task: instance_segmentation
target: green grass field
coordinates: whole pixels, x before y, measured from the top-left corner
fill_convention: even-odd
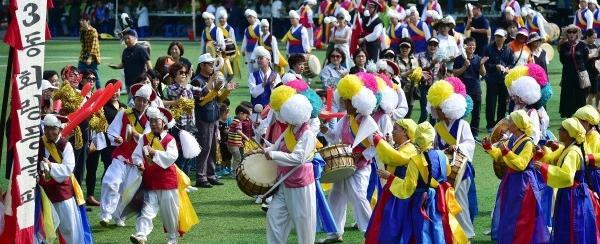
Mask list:
[[[258,205],[254,204],[254,200],[246,196],[237,188],[235,180],[226,178],[222,180],[226,185],[197,191],[190,194],[195,208],[200,218],[200,224],[196,226],[179,241],[182,243],[266,243],[266,229],[265,214]],[[490,214],[494,204],[496,192],[499,180],[494,176],[490,159],[480,147],[476,149],[473,163],[476,169],[476,181],[480,212],[475,221],[476,236],[473,243],[491,243],[489,236],[483,235],[490,227]],[[58,71],[67,64],[77,65],[80,47],[79,41],[51,40],[46,46],[45,70],[53,69]],[[135,219],[129,219],[126,227],[116,227],[102,228],[98,223],[98,208],[94,208],[92,212],[88,212],[88,217],[92,226],[94,237],[96,243],[129,243],[128,237],[135,232]],[[115,41],[101,41],[101,63],[100,76],[103,81],[113,78],[122,79],[123,75],[121,70],[112,70],[106,65],[119,62],[123,46]],[[560,122],[558,111],[559,96],[560,92],[558,84],[562,67],[556,58],[549,66],[550,77],[554,90],[554,95],[546,108],[551,118],[551,127],[554,132]],[[246,78],[238,81],[241,85],[230,97],[233,108],[243,100],[249,100],[249,96]],[[165,243],[160,218],[156,218],[154,222],[155,230],[149,237],[149,243]],[[151,41],[152,47],[151,55],[153,60],[166,53],[169,42],[165,41]],[[185,42],[185,56],[195,63],[199,54],[199,42]],[[347,227],[344,239],[346,243],[360,243],[364,241],[360,232]],[[0,77],[5,77],[8,48],[4,43],[0,48]],[[419,106],[417,101],[411,118],[417,120],[419,113]],[[485,113],[482,108],[481,131],[485,130]],[[96,185],[96,198],[99,199],[100,191],[100,181]],[[293,230],[288,243],[297,243]],[[0,172],[4,172],[5,160],[1,158]],[[315,54],[323,60],[324,52],[318,50]],[[352,221],[352,213],[348,212],[348,226]],[[5,188],[7,184],[6,180],[2,178],[0,184]],[[102,175],[103,167],[100,163],[98,175]],[[483,89],[485,98],[485,83],[482,82]],[[325,234],[318,234],[318,238],[323,238]],[[479,137],[486,136],[484,132]],[[246,73],[245,69],[242,74]]]

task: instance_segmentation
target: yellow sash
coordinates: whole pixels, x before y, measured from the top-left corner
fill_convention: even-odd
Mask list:
[[[408,24],[409,28],[418,35],[422,37],[425,37],[425,33],[414,24],[410,23]]]
[[[158,137],[155,137],[152,133],[149,133],[145,134],[146,139],[152,148],[158,151],[166,151],[161,143],[161,140],[154,140]],[[147,161],[149,164],[153,163],[151,159],[148,156]]]
[[[223,34],[224,38],[229,38],[229,31],[226,29],[224,25],[222,25],[218,27],[221,29],[221,30]]]
[[[125,111],[125,113],[129,122],[129,124],[133,126],[137,133],[143,133],[144,129],[143,127],[142,129],[141,123],[136,123],[137,119],[136,120],[135,114],[131,108]]]
[[[284,132],[283,135],[284,142],[289,152],[292,152],[294,149],[297,143],[297,139],[294,134],[293,131],[292,126],[288,126]],[[316,144],[317,142],[316,148],[318,148],[322,147],[322,145],[317,139]],[[310,158],[312,158],[315,152],[315,150],[314,149],[309,157]]]
[[[299,41],[299,39],[295,38],[292,33],[292,31],[293,27],[292,26],[284,36],[282,40],[283,42],[294,41]]]
[[[284,56],[280,53],[282,52],[278,52],[279,62],[276,68],[280,76],[282,76],[285,72],[285,67],[289,66],[288,65],[288,63]],[[259,45],[264,47],[270,52],[272,52],[272,47],[270,47],[267,45],[265,45],[265,43],[262,37],[263,36],[259,37],[258,43]]]
[[[439,136],[449,145],[455,145],[458,143],[457,142],[456,138],[452,135],[450,133],[445,124],[441,122],[438,122],[434,127]]]
[[[51,201],[49,199],[42,187],[39,188],[40,191],[42,209],[43,223],[43,227],[46,237],[47,244],[48,243],[55,243],[53,242],[56,238],[56,228],[54,225],[52,210],[53,206]]]
[[[249,26],[247,30],[251,38],[252,39],[256,39],[258,38],[257,33],[254,32],[254,28],[253,26]]]
[[[357,135],[359,128],[358,122],[354,116],[350,115],[348,119],[349,119],[350,125],[353,135]],[[371,146],[370,141],[369,143],[368,139],[364,139],[361,143],[365,148],[367,148]]]
[[[61,154],[58,150],[55,144],[56,143],[50,143],[46,137],[47,136],[43,136],[42,139],[45,148],[55,160],[57,164],[61,164],[62,163],[62,159]],[[76,200],[77,205],[81,205],[86,203],[84,199],[82,190],[78,182],[74,176],[75,175],[71,174],[70,179],[73,187],[75,200]]]

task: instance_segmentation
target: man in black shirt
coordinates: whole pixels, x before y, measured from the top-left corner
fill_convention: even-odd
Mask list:
[[[466,25],[465,30],[469,30],[471,32],[471,36],[475,39],[476,43],[476,47],[475,54],[482,56],[485,49],[488,45],[491,33],[490,24],[488,20],[483,15],[481,9],[481,4],[474,2],[472,10],[472,19],[467,15]]]
[[[128,91],[131,85],[135,84],[137,78],[141,76],[145,72],[152,69],[152,66],[149,53],[147,49],[143,45],[138,44],[137,37],[137,33],[133,30],[130,29],[123,32],[123,37],[126,47],[123,51],[122,55],[122,59],[120,64],[112,64],[108,66],[114,69],[124,69],[124,74],[126,88]]]
[[[505,43],[507,32],[502,29],[497,29],[494,34],[495,38],[494,42],[487,46],[484,53],[484,57],[488,57],[489,59],[485,64],[485,68],[487,72],[486,78],[487,94],[485,99],[486,101],[486,117],[487,123],[486,127],[489,132],[492,129],[498,121],[505,117],[507,109],[508,99],[508,92],[504,82],[505,75],[508,69],[512,68],[513,62],[513,57],[512,53]]]

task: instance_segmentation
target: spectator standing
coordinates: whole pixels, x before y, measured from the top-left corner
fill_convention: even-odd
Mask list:
[[[178,41],[174,41],[170,43],[167,53],[173,60],[176,63],[181,63],[185,66],[187,67],[191,67],[191,63],[187,58],[183,57],[184,53],[184,47],[182,43]],[[192,72],[191,68],[188,72],[189,77],[191,77]]]
[[[581,88],[579,78],[579,72],[587,71],[585,64],[588,59],[589,51],[584,42],[580,41],[581,37],[581,29],[574,25],[565,26],[566,38],[561,38],[558,46],[560,61],[562,64],[562,75],[560,84],[561,90],[559,112],[562,118],[572,117],[577,109],[585,105],[588,92],[588,88]]]
[[[203,149],[198,158],[197,163],[196,187],[210,188],[214,185],[224,185],[217,178],[215,172],[215,158],[218,128],[219,112],[220,112],[219,101],[223,101],[234,87],[228,85],[226,89],[222,89],[224,78],[223,74],[219,72],[214,72],[214,65],[215,59],[209,54],[202,54],[199,58],[199,63],[196,75],[191,84],[193,87],[195,103],[194,113],[195,119],[195,124],[198,131],[198,142]]]
[[[320,78],[323,84],[324,89],[331,88],[335,90],[337,86],[338,81],[343,77],[348,74],[349,70],[342,65],[345,61],[346,57],[344,52],[339,48],[334,48],[330,55],[329,55],[327,64],[324,68],[320,74]]]
[[[409,38],[403,38],[399,46],[400,50],[398,61],[399,74],[400,81],[402,88],[405,92],[408,105],[408,111],[406,115],[407,119],[411,116],[413,104],[414,99],[415,99],[414,95],[416,92],[416,88],[411,80],[407,77],[412,73],[415,68],[419,67],[417,59],[413,56],[413,46]]]
[[[150,33],[149,20],[149,11],[147,7],[145,5],[144,1],[139,1],[137,8],[136,7],[137,23],[138,33],[140,38],[144,38],[148,37]]]
[[[508,46],[511,51],[513,56],[514,62],[511,66],[515,66],[524,65],[532,62],[531,50],[529,48],[526,44],[529,36],[529,32],[524,28],[519,28],[519,29],[516,35],[516,39],[515,39],[508,44]]]
[[[434,81],[441,79],[440,72],[441,64],[438,60],[434,59],[434,56],[437,51],[439,43],[439,39],[433,37],[428,40],[427,51],[419,53],[415,56],[418,62],[419,67],[421,67],[423,71],[423,76],[419,84],[419,91],[420,95],[419,100],[421,108],[426,108],[427,104],[427,100],[426,96],[430,87]],[[421,109],[419,118],[418,122],[421,123],[427,120],[428,113],[426,109]]]
[[[451,16],[446,16],[439,21],[434,25],[434,29],[436,29],[438,33],[436,37],[440,42],[437,53],[441,58],[440,62],[444,65],[441,71],[445,74],[447,70],[448,72],[452,71],[454,59],[460,55],[460,53],[456,39],[450,35],[450,31],[453,27],[453,20]]]
[[[127,90],[135,83],[137,78],[139,77],[145,72],[152,69],[152,65],[148,51],[145,47],[138,43],[137,38],[137,34],[134,30],[129,30],[123,32],[123,36],[126,47],[123,51],[121,60],[121,64],[112,64],[108,66],[114,69],[124,69],[125,83]]]
[[[480,120],[480,113],[482,97],[482,94],[480,82],[480,77],[486,74],[485,64],[489,59],[489,57],[481,57],[475,53],[476,47],[476,39],[470,37],[465,40],[465,55],[461,55],[457,57],[454,63],[453,72],[454,76],[459,77],[465,85],[467,93],[473,100],[473,109],[471,113],[471,132],[476,139],[478,136]]]
[[[599,55],[600,47],[596,43],[597,37],[597,33],[592,29],[586,31],[585,36],[585,44],[589,51],[589,58],[586,63],[586,67],[588,71],[591,85],[588,95],[587,100],[587,104],[597,107],[600,97],[598,85],[599,81],[599,72],[594,64],[600,59]]]
[[[345,69],[349,69],[351,65],[350,53],[349,49],[350,41],[352,34],[352,29],[347,25],[350,20],[350,14],[344,9],[340,9],[336,16],[337,20],[337,26],[333,27],[333,32],[331,36],[331,40],[334,44],[334,48],[337,48],[343,51],[344,56],[342,65]]]
[[[189,83],[188,75],[190,74],[186,67],[181,63],[175,63],[169,67],[169,75],[173,81],[167,88],[167,99],[174,101],[180,101],[183,99],[194,99],[192,87]],[[179,130],[184,130],[194,135],[197,131],[195,124],[193,112],[189,114],[182,110],[181,115],[175,118],[176,125]],[[192,160],[183,158],[185,157],[181,153],[175,162],[184,173],[189,174],[192,165]]]
[[[534,63],[540,65],[545,71],[547,76],[548,70],[547,65],[549,64],[549,60],[547,60],[546,53],[546,51],[540,48],[543,39],[542,38],[537,32],[532,32],[529,36],[527,44],[530,49],[532,53],[533,64]]]
[[[473,16],[470,19],[468,14],[466,23],[465,32],[470,31],[470,35],[475,39],[476,43],[476,49],[475,53],[480,56],[483,56],[484,51],[488,44],[490,39],[491,33],[490,24],[486,17],[482,15],[481,4],[474,2],[472,12]]]
[[[486,49],[483,56],[489,59],[485,64],[487,73],[486,80],[486,118],[487,123],[486,128],[489,133],[497,122],[504,118],[506,114],[508,101],[508,92],[504,82],[505,75],[509,68],[511,68],[513,63],[513,58],[512,53],[505,44],[507,33],[504,29],[497,29],[494,34],[495,40]]]
[[[90,21],[89,16],[86,15],[81,18],[80,23],[80,36],[81,48],[78,66],[79,71],[88,70],[92,70],[95,74],[96,78],[95,86],[97,90],[101,87],[98,69],[98,65],[100,64],[100,48],[97,30],[90,25]]]

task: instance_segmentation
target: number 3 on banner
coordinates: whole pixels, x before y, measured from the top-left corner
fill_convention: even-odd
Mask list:
[[[33,3],[28,3],[23,9],[23,11],[28,13],[28,16],[31,16],[31,21],[29,22],[25,20],[23,20],[23,24],[27,27],[30,27],[40,21],[40,16],[36,13],[38,9],[39,8],[37,4]]]

